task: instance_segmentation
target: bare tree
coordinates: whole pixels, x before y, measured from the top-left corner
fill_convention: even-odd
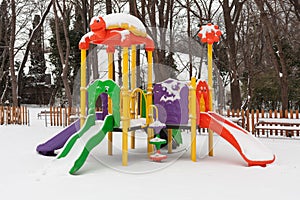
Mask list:
[[[63,68],[62,77],[63,82],[68,102],[69,107],[72,107],[72,98],[70,86],[68,80],[69,63],[70,51],[70,44],[69,33],[67,22],[67,15],[69,11],[66,4],[65,0],[63,0],[62,5],[62,7],[59,2],[55,0],[53,0],[53,9],[55,17],[55,18],[56,40],[60,58],[61,64]],[[64,49],[63,49],[59,32],[59,22],[63,22],[62,23],[64,36],[65,44],[65,52]],[[62,20],[60,21],[58,15],[58,9],[61,16],[62,16]]]
[[[8,88],[9,78],[8,79],[9,69],[8,64],[9,60],[8,56],[9,46],[9,27],[8,4],[5,0],[1,2],[0,9],[1,12],[0,17],[0,85],[0,93],[2,93],[0,99],[0,104],[2,104]]]
[[[36,27],[32,31],[27,43],[25,45],[25,52],[22,61],[18,70],[18,73],[16,79],[17,84],[16,86],[16,90],[17,94],[19,93],[18,88],[18,84],[22,84],[20,83],[22,82],[18,81],[22,74],[25,67],[25,65],[28,59],[29,54],[31,49],[32,43],[36,37],[36,36],[40,30],[43,25],[48,14],[52,6],[52,0],[49,3],[40,20]]]
[[[223,10],[223,14],[225,25],[226,34],[225,35],[224,40],[226,47],[226,51],[228,62],[228,70],[230,74],[230,79],[231,99],[232,103],[231,107],[234,109],[240,109],[242,104],[241,97],[240,83],[238,70],[237,57],[237,51],[238,51],[236,43],[236,29],[239,22],[240,13],[241,13],[245,1],[232,1],[230,5],[229,0],[225,0],[223,1],[219,1],[222,6]]]
[[[270,57],[278,75],[278,79],[280,84],[281,93],[282,109],[285,110],[288,108],[288,80],[287,82],[288,73],[283,51],[282,43],[280,40],[280,36],[278,33],[278,23],[277,23],[274,11],[272,7],[267,1],[255,0],[255,2],[260,12],[261,20],[263,24],[264,31],[264,35],[266,40],[266,46]],[[265,10],[265,5],[268,9],[268,11]],[[274,44],[276,47],[276,49],[273,48]]]
[[[11,0],[11,31],[10,35],[9,52],[9,61],[11,80],[12,90],[12,94],[13,106],[17,106],[18,105],[17,90],[17,77],[15,73],[15,66],[14,62],[15,58],[15,51],[14,53],[15,42],[16,36],[15,38],[16,28],[16,4],[15,0]]]

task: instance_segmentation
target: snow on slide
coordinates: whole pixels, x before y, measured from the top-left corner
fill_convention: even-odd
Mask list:
[[[216,113],[212,112],[204,112],[200,114],[200,126],[204,128],[208,128],[212,130],[218,134],[226,140],[236,148],[242,157],[248,164],[250,166],[265,166],[275,161],[275,155],[263,144],[256,138],[251,134],[239,126],[228,120]]]

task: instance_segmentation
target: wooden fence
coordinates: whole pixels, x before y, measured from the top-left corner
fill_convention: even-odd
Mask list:
[[[52,105],[49,109],[41,111],[38,115],[37,117],[40,119],[43,119],[45,122],[45,126],[49,126],[47,125],[54,126],[63,126],[63,127],[67,126],[73,122],[75,120],[74,117],[77,118],[74,116],[79,116],[79,108],[70,108],[56,107],[52,107]]]
[[[18,107],[10,106],[0,106],[0,125],[16,124],[21,125],[29,125],[29,112],[27,108],[28,107],[22,106]]]
[[[223,113],[225,116],[232,119],[245,129],[255,135],[255,126],[261,118],[262,119],[284,119],[282,118],[289,119],[299,119],[299,110],[284,110],[286,111],[280,110],[271,110],[267,111],[263,110],[227,110],[227,114]],[[280,130],[279,131],[265,130],[261,130],[259,135],[262,136],[283,136],[287,135],[284,131]],[[299,137],[299,132],[292,136],[296,136]]]
[[[254,135],[256,135],[255,130],[256,132],[255,126],[260,119],[266,119],[275,118],[279,119],[283,118],[294,119],[300,119],[299,110],[289,110],[283,111],[271,110],[267,111],[263,110],[228,110],[225,112],[218,112],[222,115],[226,117],[235,122],[245,129],[250,132]],[[70,108],[54,107],[50,107],[49,109],[42,111],[38,114],[38,118],[45,119],[45,126],[61,126],[65,127],[72,123],[76,118],[77,120],[80,114],[79,108]],[[267,137],[272,136],[286,136],[287,134],[282,130],[275,131],[269,130],[260,130],[259,136],[263,136]],[[300,138],[299,130],[293,136]],[[100,111],[99,107],[96,111]],[[206,132],[205,130],[202,131]]]

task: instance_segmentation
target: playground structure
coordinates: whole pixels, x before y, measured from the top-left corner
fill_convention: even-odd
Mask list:
[[[80,119],[76,121],[47,142],[38,146],[37,151],[44,155],[54,155],[54,151],[64,147],[57,158],[66,157],[78,139],[89,132],[92,136],[86,143],[84,148],[70,171],[71,175],[76,173],[83,165],[92,149],[97,145],[108,135],[108,154],[112,155],[113,132],[122,132],[122,166],[128,165],[128,139],[130,134],[131,148],[135,148],[135,137],[134,131],[140,129],[147,129],[148,145],[148,157],[154,151],[153,144],[155,144],[154,119],[164,123],[160,128],[166,127],[168,136],[168,152],[172,153],[172,129],[189,129],[191,134],[191,160],[196,162],[196,134],[197,126],[211,129],[209,143],[210,152],[212,152],[212,131],[217,133],[235,147],[249,166],[255,165],[264,166],[274,161],[275,156],[255,138],[245,130],[212,111],[212,103],[211,80],[208,85],[200,80],[197,85],[195,77],[191,79],[189,84],[170,79],[155,85],[153,90],[152,75],[153,64],[152,55],[154,48],[154,43],[141,22],[136,18],[130,15],[117,13],[105,16],[92,18],[90,25],[91,31],[83,36],[79,44],[81,51],[81,58]],[[105,45],[108,57],[108,80],[96,80],[86,85],[86,57],[90,44]],[[148,65],[147,89],[146,93],[135,85],[136,45],[142,45],[147,53]],[[122,85],[121,89],[113,80],[113,55],[117,46],[122,48]],[[96,113],[95,108],[96,101],[99,95],[108,95],[107,112]],[[253,145],[256,149],[254,155],[249,152]],[[131,66],[129,71],[129,51],[131,56]],[[131,77],[129,88],[129,73]],[[155,119],[154,114],[159,115]],[[165,142],[157,140],[161,144]],[[139,92],[140,98],[136,97]]]

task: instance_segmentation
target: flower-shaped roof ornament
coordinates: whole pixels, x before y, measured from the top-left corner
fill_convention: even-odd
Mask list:
[[[206,24],[208,25],[201,26],[200,31],[198,34],[199,39],[200,38],[202,43],[214,44],[212,43],[217,42],[220,40],[220,35],[221,37],[222,33],[219,29],[218,25],[214,25],[210,23]]]

